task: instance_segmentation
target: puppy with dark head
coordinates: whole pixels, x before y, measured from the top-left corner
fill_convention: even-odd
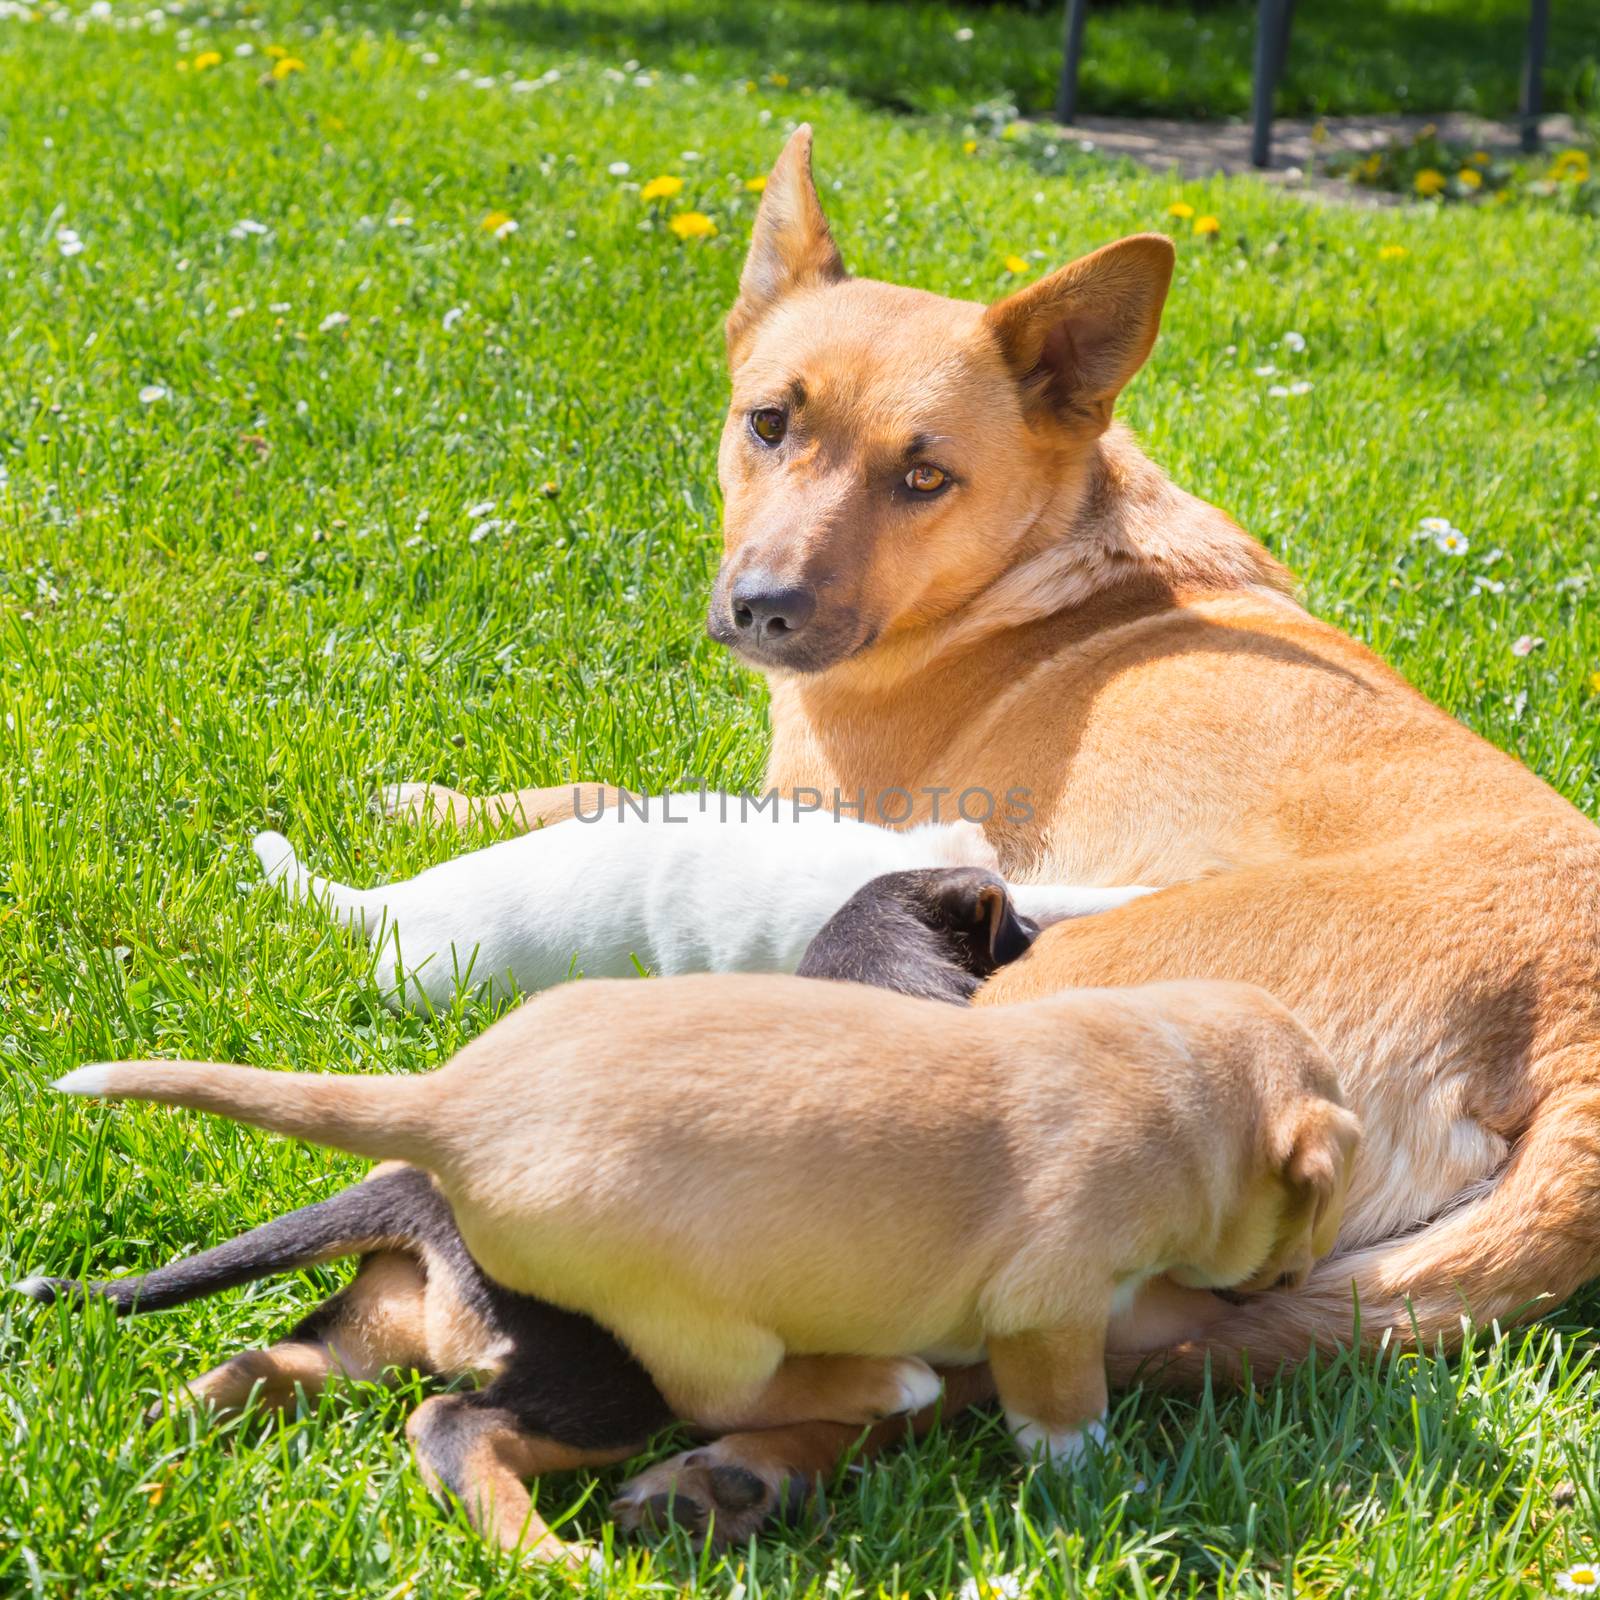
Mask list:
[[[799,976],[832,978],[871,984],[913,996],[966,1005],[984,979],[1025,952],[1038,936],[1040,926],[1018,912],[1002,879],[978,868],[912,870],[882,875],[859,889],[816,935],[796,972]]]
[[[401,1163],[383,1163],[357,1184],[206,1251],[137,1276],[92,1282],[39,1276],[15,1286],[37,1302],[100,1297],[124,1315],[168,1309],[264,1278],[359,1254],[356,1278],[269,1348],[241,1353],[187,1385],[183,1397],[228,1412],[249,1402],[288,1408],[341,1375],[372,1381],[395,1369],[414,1369],[449,1380],[473,1376],[483,1387],[430,1399],[412,1415],[408,1428],[419,1469],[431,1488],[457,1495],[477,1529],[503,1546],[563,1560],[572,1552],[536,1515],[523,1481],[547,1472],[606,1465],[636,1453],[673,1415],[648,1374],[613,1335],[589,1319],[495,1284],[468,1254],[449,1206],[428,1173]],[[882,875],[859,890],[811,942],[800,972],[965,1004],[982,977],[1024,952],[1038,930],[1016,914],[1001,879],[977,869],[931,869]],[[713,1480],[722,1537],[733,1536],[752,1504],[749,1475],[736,1470]],[[629,1503],[625,1514],[631,1526],[651,1522],[652,1506]]]

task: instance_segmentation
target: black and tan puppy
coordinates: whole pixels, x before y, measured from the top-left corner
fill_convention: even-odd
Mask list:
[[[501,1287],[483,1273],[466,1250],[449,1206],[427,1172],[399,1163],[384,1163],[360,1183],[209,1250],[140,1276],[94,1282],[36,1276],[16,1287],[43,1303],[67,1294],[94,1294],[126,1314],[163,1310],[265,1277],[355,1255],[363,1257],[354,1280],[268,1349],[245,1352],[187,1385],[187,1394],[220,1410],[239,1409],[254,1395],[263,1404],[286,1407],[340,1376],[375,1380],[396,1367],[448,1378],[475,1376],[482,1388],[429,1399],[407,1424],[420,1471],[431,1487],[456,1493],[478,1530],[506,1548],[524,1547],[541,1556],[564,1556],[568,1550],[534,1514],[523,1482],[547,1472],[609,1464],[635,1453],[674,1415],[648,1375],[616,1339],[590,1319]],[[1028,949],[1038,928],[1017,914],[1000,878],[979,869],[928,869],[884,875],[863,886],[817,934],[801,963],[800,974],[870,984],[914,996],[965,1004],[983,978]],[[764,1493],[763,1485],[735,1466],[711,1471],[709,1491],[731,1523]],[[631,1502],[618,1512],[634,1527],[661,1508]]]

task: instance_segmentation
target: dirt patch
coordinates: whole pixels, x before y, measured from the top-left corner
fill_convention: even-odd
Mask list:
[[[1153,118],[1084,117],[1062,132],[1064,137],[1091,142],[1099,150],[1188,178],[1251,173],[1280,186],[1317,191],[1320,198],[1341,198],[1360,204],[1397,204],[1407,197],[1362,189],[1326,172],[1333,156],[1364,155],[1398,141],[1408,141],[1431,123],[1443,140],[1485,150],[1496,157],[1516,155],[1519,149],[1519,126],[1458,112],[1435,116],[1411,115],[1329,117],[1322,119],[1286,118],[1275,121],[1271,170],[1259,171],[1250,164],[1250,127],[1246,121],[1194,122]],[[1574,143],[1577,133],[1571,116],[1554,113],[1541,120],[1545,147]]]

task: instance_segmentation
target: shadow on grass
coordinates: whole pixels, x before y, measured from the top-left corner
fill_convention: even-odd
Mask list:
[[[1052,104],[1060,58],[1061,10],[1056,4],[973,7],[860,0],[777,0],[758,8],[737,0],[617,0],[589,5],[570,0],[514,0],[478,11],[481,24],[565,52],[718,78],[786,78],[793,87],[836,86],[873,105],[909,112],[964,112],[979,103],[1002,99],[1031,114]],[[1301,0],[1280,110],[1285,115],[1461,109],[1505,117],[1515,110],[1527,22],[1526,0]],[[1086,112],[1217,118],[1247,113],[1256,8],[1251,0],[1226,0],[1204,7],[1091,0],[1080,103]],[[1600,73],[1600,7],[1573,4],[1553,8],[1546,103],[1557,110],[1592,100]]]

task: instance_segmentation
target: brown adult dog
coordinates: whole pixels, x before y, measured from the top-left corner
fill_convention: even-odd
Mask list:
[[[1299,1289],[1176,1319],[1171,1330],[1207,1333],[1169,1351],[1169,1381],[1236,1372],[1247,1349],[1256,1373],[1353,1339],[1355,1288],[1362,1341],[1459,1341],[1462,1315],[1507,1320],[1538,1314],[1600,1271],[1600,831],[1528,771],[1433,707],[1362,646],[1302,610],[1281,567],[1221,511],[1177,488],[1110,419],[1114,400],[1153,346],[1174,255],[1166,239],[1146,235],[1101,249],[990,307],[847,277],[817,200],[802,128],[771,173],[728,332],[734,395],[720,455],[727,527],[710,628],[770,678],[773,734],[768,780],[783,790],[1029,790],[1031,817],[990,824],[1008,876],[1182,885],[1098,918],[1055,928],[979,996],[994,1004],[1074,985],[1205,975],[1257,981],[1291,1005],[1330,1049],[1366,1133],[1337,1252]],[[734,1464],[758,1474],[769,1494],[720,1513],[723,1529],[742,1536],[800,1479],[827,1468],[854,1436],[810,1428],[734,1439],[648,1474],[637,1489],[711,1507],[707,1472]],[[527,791],[492,803],[533,820],[570,804],[567,792]],[[459,816],[468,803],[439,791],[434,806]]]
[[[1199,982],[1072,992],[1005,1009],[964,1009],[857,984],[792,977],[708,974],[634,986],[603,980],[559,987],[523,1004],[428,1076],[291,1074],[204,1062],[134,1061],[81,1067],[55,1084],[65,1092],[190,1106],[380,1160],[399,1159],[434,1174],[472,1258],[501,1287],[594,1318],[633,1352],[676,1415],[704,1427],[764,1428],[820,1419],[859,1427],[934,1404],[942,1385],[927,1361],[989,1365],[1020,1448],[1071,1462],[1105,1415],[1105,1329],[1146,1280],[1164,1273],[1187,1285],[1260,1289],[1303,1278],[1335,1239],[1358,1133],[1327,1055],[1286,1008],[1255,986]]]

